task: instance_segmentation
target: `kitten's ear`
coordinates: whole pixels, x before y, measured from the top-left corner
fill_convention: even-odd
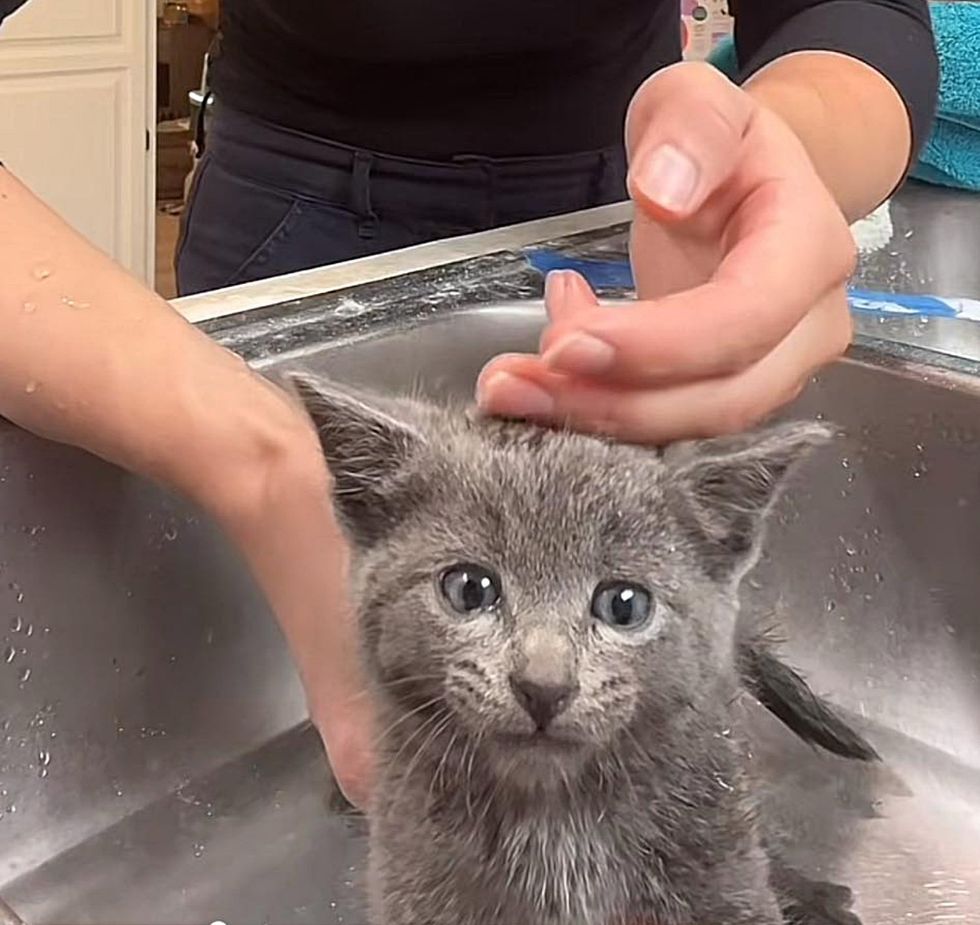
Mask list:
[[[290,373],[285,378],[310,416],[316,428],[327,464],[332,476],[335,507],[342,525],[353,542],[360,546],[368,546],[380,540],[400,518],[411,501],[404,473],[408,462],[426,444],[423,435],[410,424],[395,417],[368,397],[305,373]]]
[[[687,510],[706,549],[710,574],[717,579],[738,578],[755,563],[765,519],[777,498],[790,471],[816,447],[827,443],[833,436],[833,430],[821,424],[800,422],[777,426],[753,435],[713,440],[682,446],[664,455],[665,462],[673,469],[672,480],[681,490]]]

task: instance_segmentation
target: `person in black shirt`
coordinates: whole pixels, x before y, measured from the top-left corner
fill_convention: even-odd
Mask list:
[[[500,358],[481,377],[479,400],[488,411],[546,420],[562,420],[629,439],[652,440],[742,428],[794,395],[813,369],[842,352],[851,336],[843,286],[855,258],[847,223],[869,212],[895,189],[929,130],[938,76],[926,0],[740,0],[731,4],[742,71],[738,88],[705,65],[680,63],[679,0],[495,0],[488,2],[369,0],[222,0],[220,38],[210,68],[215,105],[176,257],[181,293],[217,288],[444,237],[595,206],[627,197],[627,155],[631,161],[629,192],[640,207],[632,251],[642,301],[626,312],[601,313],[581,280],[563,273],[549,280],[548,301],[553,320],[539,356]],[[621,136],[631,102],[627,147]]]
[[[703,64],[680,63],[677,0],[497,0],[482,4],[443,0],[223,0],[221,43],[212,68],[216,104],[186,215],[177,263],[182,292],[198,291],[454,234],[586,207],[630,195],[636,205],[631,251],[639,299],[615,311],[600,309],[584,280],[566,271],[549,277],[546,298],[550,321],[537,354],[498,357],[482,372],[476,397],[485,411],[571,426],[649,444],[743,430],[794,397],[815,369],[842,354],[852,333],[844,288],[855,258],[847,223],[869,212],[898,186],[930,128],[938,67],[925,0],[742,0],[732,4],[742,75],[737,87]],[[359,801],[370,787],[371,711],[359,691],[353,635],[341,612],[323,616],[324,603],[342,598],[343,548],[326,502],[326,476],[313,435],[291,405],[67,228],[6,171],[0,172],[0,415],[164,481],[212,512],[241,547],[275,606],[297,661],[340,783]],[[93,310],[66,314],[59,295],[68,291]],[[26,0],[0,0],[1,20]]]

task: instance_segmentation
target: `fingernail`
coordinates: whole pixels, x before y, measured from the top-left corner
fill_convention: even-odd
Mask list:
[[[477,388],[477,401],[481,410],[500,416],[510,416],[518,418],[548,418],[555,412],[555,402],[545,390],[525,379],[503,372],[497,372],[480,381]]]
[[[643,191],[651,200],[662,208],[672,212],[683,211],[690,205],[696,192],[700,177],[699,168],[691,158],[677,147],[669,144],[664,144],[654,150],[640,166],[637,176],[638,183]]]
[[[568,289],[569,277],[569,272],[565,270],[556,270],[548,273],[545,280],[545,299],[546,303],[561,299],[566,295]]]
[[[586,333],[574,333],[558,341],[543,356],[543,361],[549,366],[567,373],[583,375],[596,375],[606,371],[614,364],[616,356],[615,349],[605,342]]]

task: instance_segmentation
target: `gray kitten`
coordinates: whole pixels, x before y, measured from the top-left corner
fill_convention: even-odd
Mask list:
[[[357,395],[307,377],[293,379],[318,428],[333,477],[338,515],[355,551],[352,579],[367,666],[382,710],[378,785],[371,813],[370,918],[375,925],[773,925],[783,920],[753,814],[736,706],[746,662],[735,638],[739,582],[757,558],[763,523],[794,463],[830,436],[826,427],[810,423],[779,426],[757,435],[674,446],[663,453],[514,423],[475,419],[418,401]]]

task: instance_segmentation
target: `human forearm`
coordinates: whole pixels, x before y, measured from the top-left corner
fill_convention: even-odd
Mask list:
[[[866,213],[893,190],[930,134],[938,82],[938,66],[927,0],[730,0],[736,19],[736,42],[740,67],[739,78],[758,99],[777,112],[802,140],[819,172],[850,219]]]
[[[776,60],[746,83],[746,92],[783,119],[804,144],[817,171],[850,221],[863,217],[891,193],[907,171],[912,143],[909,118],[905,105],[890,82],[864,63],[838,53],[802,52]]]
[[[0,414],[35,432],[83,448],[181,492],[214,515],[246,558],[278,617],[304,678],[314,716],[321,728],[336,725],[343,748],[342,702],[360,691],[357,657],[345,602],[345,553],[330,507],[326,470],[318,441],[306,417],[287,397],[180,317],[175,311],[72,231],[5,170],[0,172]],[[349,763],[338,771],[357,795]]]
[[[0,412],[25,427],[59,441],[76,444],[107,459],[165,482],[223,515],[239,499],[247,506],[249,493],[238,480],[261,480],[263,471],[294,452],[308,432],[304,421],[283,397],[251,373],[240,359],[221,349],[59,219],[8,172],[0,168],[0,380]]]

